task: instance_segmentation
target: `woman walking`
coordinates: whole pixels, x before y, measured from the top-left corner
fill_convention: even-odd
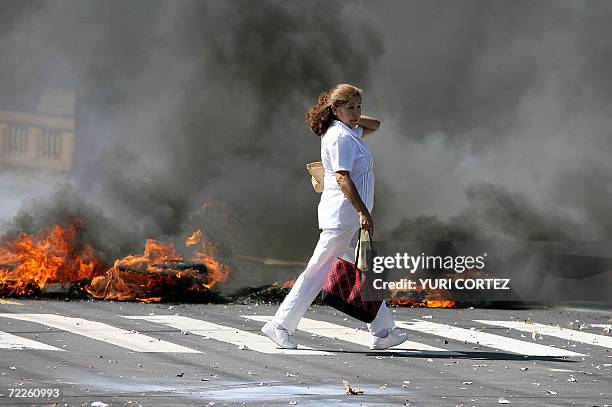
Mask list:
[[[298,346],[289,338],[298,326],[299,321],[322,288],[335,257],[353,260],[360,227],[373,233],[374,225],[371,214],[374,198],[373,158],[368,145],[362,140],[379,128],[380,122],[376,119],[361,115],[362,90],[349,84],[338,84],[328,91],[321,93],[318,101],[307,113],[306,120],[312,131],[321,138],[321,157],[325,171],[324,188],[318,208],[318,220],[321,233],[313,254],[306,268],[298,278],[271,321],[264,325],[261,331],[282,348],[294,349]],[[383,302],[376,317],[368,326],[371,336],[370,349],[384,349],[403,343],[407,338],[406,334],[397,331],[390,311]]]

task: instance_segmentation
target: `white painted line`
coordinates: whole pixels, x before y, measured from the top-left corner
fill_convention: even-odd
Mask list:
[[[0,331],[0,349],[10,349],[14,350],[31,349],[44,350],[61,351],[65,350],[56,347],[32,340],[18,336],[8,333]]]
[[[500,326],[514,329],[525,332],[536,332],[542,335],[554,336],[562,339],[594,345],[612,349],[612,337],[563,328],[557,326],[553,326],[536,323],[527,323],[520,321],[505,321],[479,320],[477,322],[489,325]]]
[[[182,331],[188,331],[189,333],[201,336],[206,336],[213,339],[235,345],[239,347],[243,346],[255,351],[268,354],[303,355],[333,355],[333,353],[316,350],[300,345],[297,350],[280,348],[266,336],[234,328],[205,321],[182,316],[170,315],[156,315],[154,316],[124,316],[124,318],[142,320],[169,326]]]
[[[184,353],[200,353],[199,351],[161,340],[138,333],[125,330],[108,325],[103,323],[91,321],[79,318],[75,318],[52,314],[0,314],[0,317],[4,317],[19,320],[37,323],[83,336],[132,350],[138,352],[161,352]]]
[[[306,332],[324,337],[333,338],[369,347],[371,334],[368,332],[319,320],[314,320],[306,318],[302,318],[299,323],[297,329]],[[402,348],[393,348],[391,351],[401,350],[402,352],[413,351],[425,351],[448,352],[447,350],[415,342],[407,341],[400,345]],[[251,315],[244,318],[265,322],[272,320],[273,316]]]
[[[553,356],[557,357],[566,356],[584,356],[582,354],[552,347],[531,343],[493,334],[436,323],[417,320],[413,322],[408,321],[396,322],[397,325],[403,328],[469,343],[477,344],[519,354],[531,356]]]

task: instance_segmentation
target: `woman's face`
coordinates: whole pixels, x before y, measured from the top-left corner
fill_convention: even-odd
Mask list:
[[[361,97],[357,96],[351,96],[346,103],[332,109],[338,120],[339,120],[346,125],[351,128],[355,128],[361,116]]]

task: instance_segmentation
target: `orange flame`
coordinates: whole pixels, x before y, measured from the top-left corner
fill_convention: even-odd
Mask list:
[[[425,290],[418,288],[411,291],[409,296],[407,291],[401,290],[391,290],[391,299],[389,300],[390,304],[394,305],[415,307],[436,308],[451,308],[456,306],[456,302],[448,299],[452,295],[446,290]]]
[[[9,295],[30,295],[40,291],[46,284],[71,282],[83,279],[89,280],[102,271],[101,265],[95,256],[93,248],[89,245],[78,245],[77,237],[79,222],[74,222],[65,227],[58,225],[40,230],[36,235],[20,233],[15,240],[6,242],[0,248],[0,292],[5,292]]]
[[[186,239],[185,244],[188,248],[189,247],[196,245],[202,239],[203,233],[200,229],[197,229],[191,236]]]
[[[162,300],[158,293],[165,288],[179,285],[191,292],[201,292],[209,290],[217,283],[226,280],[231,269],[215,260],[217,249],[213,243],[203,240],[204,236],[202,230],[198,230],[185,240],[185,245],[192,248],[192,253],[187,261],[203,264],[206,268],[206,273],[202,274],[200,270],[188,265],[181,270],[176,266],[185,261],[177,251],[175,245],[171,243],[161,243],[152,239],[147,240],[143,256],[131,255],[115,261],[113,267],[108,270],[105,275],[94,278],[86,291],[95,298],[99,298],[119,300],[137,300],[145,302],[156,302]]]
[[[422,300],[418,300],[401,296],[391,298],[389,302],[393,305],[406,306],[414,307],[437,308],[451,308],[456,306],[456,302],[451,300],[427,300],[429,299]]]
[[[87,244],[79,244],[78,235],[81,228],[81,222],[77,220],[67,226],[56,225],[50,228],[41,229],[36,235],[21,233],[13,240],[6,240],[0,243],[0,295],[28,295],[39,294],[46,285],[52,283],[71,283],[82,280],[91,282],[83,290],[96,298],[115,300],[137,300],[145,302],[161,301],[163,293],[180,294],[184,292],[198,293],[208,291],[216,284],[226,280],[230,272],[230,268],[216,260],[218,249],[213,243],[206,240],[203,232],[197,229],[184,243],[192,251],[185,261],[172,243],[161,243],[152,239],[146,241],[143,255],[132,255],[116,260],[111,268],[107,269],[95,255],[93,247]]]
[[[447,300],[425,300],[425,306],[429,308],[450,308],[455,307],[456,303],[455,301]]]
[[[222,264],[215,259],[218,257],[219,249],[212,241],[205,240],[205,237],[202,231],[198,228],[186,241],[186,247],[197,246],[199,243],[199,250],[194,251],[191,256],[192,261],[203,263],[208,270],[208,280],[204,287],[209,289],[217,283],[226,281],[231,271],[230,267]]]

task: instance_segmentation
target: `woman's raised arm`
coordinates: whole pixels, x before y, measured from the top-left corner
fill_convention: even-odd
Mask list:
[[[374,132],[379,128],[381,123],[378,119],[365,115],[361,115],[361,116],[357,124],[363,128],[364,132],[362,138],[364,139],[370,135]]]

